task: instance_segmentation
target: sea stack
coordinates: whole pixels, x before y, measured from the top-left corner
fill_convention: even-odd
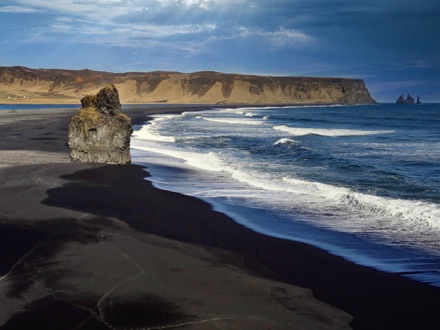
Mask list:
[[[87,95],[81,99],[81,103],[82,107],[74,117],[72,117],[69,126],[69,138],[68,145],[71,150],[71,160],[75,162],[88,162],[125,165],[131,163],[130,152],[130,137],[133,131],[130,118],[121,112],[121,107],[118,91],[114,85],[108,85],[103,88],[95,95]]]
[[[398,99],[396,100],[396,104],[407,104],[411,105],[414,104],[415,101],[413,97],[409,94],[408,94],[406,98],[406,100],[403,95],[400,95]],[[419,102],[419,97],[418,100]]]

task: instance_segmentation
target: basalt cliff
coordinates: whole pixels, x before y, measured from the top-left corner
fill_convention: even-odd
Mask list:
[[[118,91],[114,85],[108,85],[103,88],[95,95],[87,95],[81,99],[82,107],[75,116],[71,118],[69,125],[69,130],[68,145],[71,150],[71,160],[77,162],[91,162],[123,165],[130,164],[130,137],[133,131],[130,118],[121,112],[121,106]]]
[[[228,74],[216,72],[198,72],[192,73],[164,72],[160,71],[145,73],[138,72],[118,73],[102,72],[87,70],[33,69],[22,67],[0,67],[0,103],[76,103],[87,94],[98,92],[103,85],[110,84],[114,85],[118,90],[123,103],[187,103],[210,104],[366,104],[375,103],[363,81],[359,79],[302,77],[278,77],[232,74]]]

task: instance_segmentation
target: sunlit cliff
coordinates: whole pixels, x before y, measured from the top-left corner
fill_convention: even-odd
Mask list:
[[[367,104],[375,102],[366,87],[363,80],[357,79],[335,78],[259,76],[253,75],[229,74],[214,72],[198,72],[192,73],[164,72],[160,71],[144,73],[138,72],[118,73],[102,72],[87,70],[31,69],[23,67],[0,67],[0,103],[77,103],[84,95],[95,93],[106,84],[114,84],[120,92],[121,103],[182,103],[215,104],[314,104],[318,103],[329,104]]]

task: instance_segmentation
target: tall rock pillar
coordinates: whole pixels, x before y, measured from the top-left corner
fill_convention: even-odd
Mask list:
[[[74,117],[72,117],[69,126],[69,134],[68,145],[71,151],[71,160],[77,162],[90,162],[112,164],[119,164],[123,165],[131,163],[130,152],[130,137],[133,131],[130,118],[121,112],[121,106],[117,89],[114,85],[107,85],[95,95],[89,95],[84,97],[81,101],[82,107]]]

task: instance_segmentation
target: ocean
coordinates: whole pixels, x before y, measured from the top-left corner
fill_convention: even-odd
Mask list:
[[[389,272],[398,273],[416,280],[440,287],[440,104],[425,104],[409,106],[388,104],[351,106],[289,106],[283,107],[215,109],[171,115],[158,115],[136,128],[131,143],[133,163],[144,165],[152,176],[148,178],[156,187],[200,198],[246,227],[271,236],[307,243],[356,263]]]
[[[0,104],[0,111],[4,111],[25,110],[41,110],[52,109],[56,110],[61,109],[79,109],[81,105],[75,104]]]

